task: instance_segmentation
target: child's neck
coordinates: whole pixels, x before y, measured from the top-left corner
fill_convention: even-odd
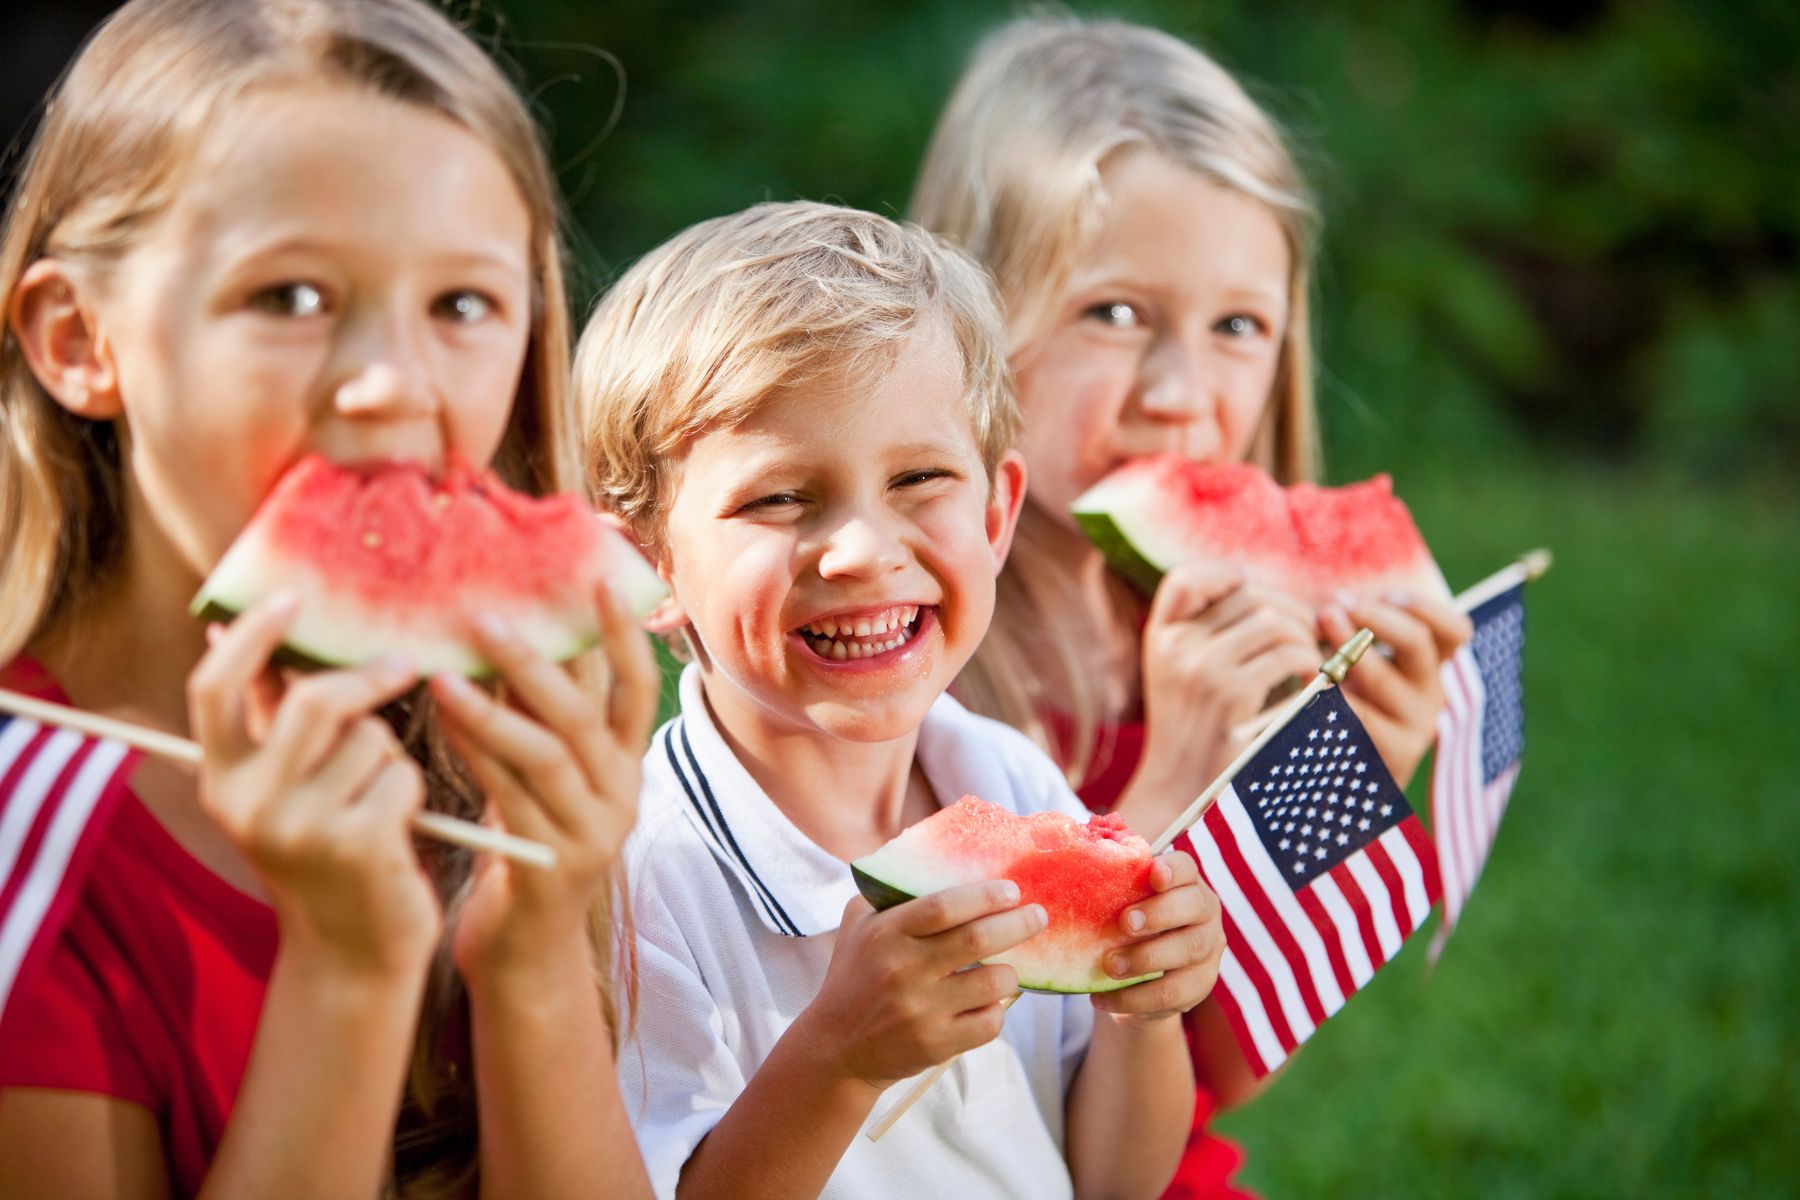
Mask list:
[[[1068,593],[1080,607],[1078,628],[1103,631],[1104,636],[1078,639],[1089,679],[1097,680],[1103,715],[1110,720],[1132,719],[1141,712],[1142,688],[1141,663],[1141,610],[1122,594],[1119,581],[1110,570],[1103,555],[1082,533],[1064,522],[1048,521],[1051,552],[1047,560],[1055,571],[1064,572]]]
[[[78,707],[187,736],[186,680],[205,650],[204,628],[188,613],[188,603],[200,583],[141,512],[129,513],[125,552],[108,579],[90,596],[31,645],[30,654],[41,662]]]
[[[707,697],[708,711],[734,755],[774,804],[814,843],[845,862],[872,852],[909,826],[937,811],[940,804],[915,759],[919,730],[888,741],[870,743],[851,741],[814,730],[776,728]]]

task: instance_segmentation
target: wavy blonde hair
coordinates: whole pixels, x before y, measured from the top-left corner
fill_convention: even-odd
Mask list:
[[[993,272],[1007,314],[1009,350],[1015,362],[1046,334],[1065,297],[1070,274],[1094,233],[1106,202],[1103,169],[1121,153],[1149,152],[1265,204],[1281,225],[1290,250],[1289,305],[1271,396],[1250,457],[1286,483],[1314,477],[1318,458],[1307,301],[1317,219],[1313,203],[1278,127],[1225,70],[1195,47],[1162,32],[1128,23],[1060,17],[1023,17],[992,33],[979,45],[937,123],[911,200],[910,217],[966,247]],[[1057,567],[1053,518],[1034,505],[1028,493],[1012,551],[1000,581],[995,625],[958,681],[957,692],[972,707],[1027,731],[1055,752],[1042,721],[1051,708],[1070,715],[1076,728],[1065,768],[1078,786],[1087,772],[1102,701],[1075,648],[1094,637],[1080,600]],[[1136,602],[1120,594],[1121,611]]]
[[[323,82],[414,105],[454,121],[484,143],[506,167],[531,213],[534,297],[528,352],[509,426],[495,465],[512,486],[537,493],[576,489],[582,481],[567,388],[570,337],[555,185],[532,118],[501,70],[439,11],[420,0],[132,0],[97,29],[51,94],[41,129],[23,161],[0,241],[0,303],[6,307],[30,263],[48,255],[76,263],[101,286],[170,205],[213,121],[251,90]],[[10,326],[0,346],[0,663],[46,632],[78,622],[83,605],[117,565],[126,535],[119,444],[113,424],[78,418],[53,401],[30,372]],[[465,1031],[463,988],[443,948],[427,994],[396,1143],[395,1190],[405,1196],[457,1195],[471,1190],[478,1170],[473,1080],[446,1060],[444,1045]],[[482,797],[443,745],[425,704],[386,713],[427,770],[430,806],[466,817],[479,814]],[[472,863],[466,853],[421,847],[441,896],[452,909],[466,893]],[[591,922],[602,993],[610,1007],[613,921],[603,905]]]
[[[933,320],[944,319],[961,356],[964,391],[974,436],[989,476],[1017,433],[1018,413],[1006,362],[1000,310],[988,275],[953,244],[920,228],[866,212],[816,202],[768,203],[694,225],[646,255],[604,296],[576,347],[574,383],[590,487],[605,505],[626,519],[645,543],[657,544],[677,480],[681,455],[697,435],[746,420],[777,391],[829,375],[870,377],[890,367],[904,342]]]

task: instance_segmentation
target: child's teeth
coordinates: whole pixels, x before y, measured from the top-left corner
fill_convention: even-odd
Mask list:
[[[833,641],[829,647],[830,654],[832,658],[839,660],[846,658],[847,654],[845,644],[841,642]]]

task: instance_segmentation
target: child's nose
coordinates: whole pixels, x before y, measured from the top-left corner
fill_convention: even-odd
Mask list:
[[[900,569],[906,563],[905,549],[889,523],[868,515],[857,515],[841,522],[828,535],[819,562],[819,570],[822,577],[873,577]]]
[[[1186,344],[1182,340],[1171,338],[1160,342],[1146,355],[1140,370],[1138,405],[1145,415],[1159,421],[1192,421],[1211,411],[1214,380],[1213,364],[1205,348]]]
[[[347,346],[351,360],[350,369],[337,386],[333,395],[334,409],[342,416],[385,418],[433,415],[439,407],[436,389],[423,346],[423,335],[404,319],[391,319],[377,323],[372,322],[364,337]]]

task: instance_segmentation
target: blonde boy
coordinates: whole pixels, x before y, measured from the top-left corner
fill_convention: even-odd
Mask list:
[[[986,631],[1024,486],[998,311],[985,275],[933,235],[865,213],[813,204],[766,205],[691,228],[645,258],[610,293],[581,341],[576,379],[592,480],[606,503],[633,526],[673,589],[660,628],[681,632],[693,660],[680,681],[681,712],[652,740],[638,825],[626,853],[639,948],[634,1034],[622,1050],[622,1084],[658,1194],[669,1196],[983,1197],[1159,1194],[1181,1153],[1194,1089],[1178,1017],[1211,990],[1222,942],[1216,902],[1185,855],[1166,855],[1152,871],[1157,894],[1120,918],[1142,938],[1109,967],[1119,976],[1162,969],[1162,978],[1096,998],[1029,995],[1002,1011],[1017,982],[1010,966],[968,966],[1041,930],[1045,916],[1005,881],[967,886],[874,914],[858,896],[846,864],[966,792],[1021,812],[1085,813],[1054,766],[1019,733],[966,711],[945,692]],[[887,1086],[954,1057],[957,1064],[879,1144],[858,1135]]]

